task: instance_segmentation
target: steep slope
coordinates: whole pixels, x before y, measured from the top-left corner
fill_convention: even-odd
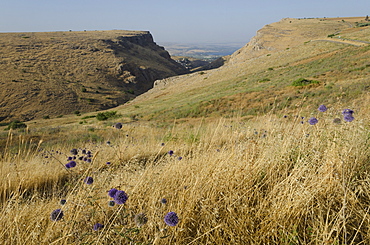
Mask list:
[[[146,91],[152,87],[155,80],[186,73],[186,69],[171,59],[168,53],[161,47],[155,44],[150,32],[128,31],[90,31],[86,32],[60,32],[38,33],[0,33],[0,72],[0,120],[8,121],[13,119],[26,120],[43,117],[70,114],[75,111],[85,112],[111,108],[123,103]]]

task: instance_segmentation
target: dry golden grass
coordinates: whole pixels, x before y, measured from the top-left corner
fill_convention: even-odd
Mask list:
[[[2,193],[14,187],[1,201],[0,223],[4,228],[0,233],[0,240],[6,244],[196,244],[369,244],[368,228],[370,224],[368,210],[370,190],[369,165],[369,125],[368,108],[355,115],[356,120],[350,123],[333,124],[332,119],[340,116],[341,108],[330,108],[326,113],[312,112],[320,120],[317,125],[301,124],[301,119],[291,115],[286,118],[278,118],[273,115],[260,116],[248,122],[237,118],[174,124],[163,127],[142,123],[127,124],[120,130],[101,126],[99,133],[104,140],[100,143],[89,143],[80,145],[64,142],[39,150],[43,145],[31,149],[26,142],[21,143],[19,154],[12,157],[6,150],[2,161]],[[63,166],[71,148],[87,149],[93,151],[92,163],[78,162],[77,167],[67,170]],[[128,194],[129,198],[126,204],[109,207],[107,191],[112,188],[123,190]],[[176,212],[181,220],[176,227],[168,227],[162,219],[168,211]],[[137,227],[132,217],[139,213],[145,213],[149,221],[141,227]],[[50,221],[50,212],[60,207],[64,212],[63,220]],[[86,176],[93,176],[94,182],[91,186],[82,183]],[[103,229],[94,232],[93,225],[98,222],[104,225]],[[16,182],[9,182],[9,175],[17,176]],[[66,204],[62,206],[57,202],[66,198]],[[78,127],[70,131],[71,135],[78,132]],[[166,204],[159,203],[162,198],[168,199]],[[173,156],[166,154],[170,150],[175,151]],[[110,145],[106,145],[105,140],[110,140]],[[56,149],[64,154],[56,154]]]

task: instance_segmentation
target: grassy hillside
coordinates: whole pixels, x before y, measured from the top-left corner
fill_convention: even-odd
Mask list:
[[[360,97],[369,94],[369,85],[367,77],[370,70],[370,64],[367,58],[369,54],[369,44],[358,42],[356,46],[338,38],[327,38],[327,36],[335,31],[344,31],[347,39],[355,39],[359,32],[365,38],[370,32],[369,27],[361,28],[355,27],[355,24],[334,20],[327,20],[321,21],[317,19],[295,20],[285,19],[270,26],[284,30],[288,28],[295,23],[296,30],[290,38],[294,41],[286,42],[286,36],[281,43],[279,38],[275,44],[269,46],[281,47],[270,50],[263,49],[256,51],[251,47],[254,42],[265,43],[265,36],[261,34],[260,40],[256,38],[244,48],[235,54],[228,64],[216,70],[201,72],[165,80],[163,84],[157,81],[157,87],[134,101],[136,108],[129,106],[122,111],[141,114],[145,118],[175,118],[219,115],[224,116],[240,115],[245,116],[263,114],[274,108],[283,113],[281,109],[288,110],[295,109],[297,105],[304,101],[303,109],[307,111],[313,108],[312,102],[334,104],[339,103],[361,107],[352,103],[362,103]],[[313,86],[292,86],[293,82],[301,78],[320,81]],[[314,26],[329,23],[334,29],[325,29],[326,32],[314,33]],[[274,34],[268,26],[266,30],[262,29],[259,33],[268,33],[267,40]],[[307,32],[313,33],[304,40],[300,35]],[[343,30],[338,30],[337,25],[342,26]],[[294,45],[282,46],[293,42]],[[154,110],[145,111],[149,107]],[[311,40],[311,35],[317,38]],[[253,57],[248,56],[253,52]],[[302,25],[301,29],[297,28]]]
[[[370,148],[370,84],[368,80],[370,47],[367,39],[370,27],[355,27],[360,18],[341,19],[287,19],[271,24],[278,33],[291,27],[291,41],[287,42],[288,34],[279,45],[279,39],[263,47],[276,47],[251,51],[254,43],[266,43],[262,34],[238,52],[223,66],[217,69],[169,78],[156,82],[155,87],[132,101],[107,112],[95,112],[52,119],[42,119],[26,122],[27,128],[1,131],[0,223],[4,228],[0,233],[0,240],[5,244],[287,244],[370,244],[369,228],[370,180],[369,174]],[[108,195],[112,188],[124,191],[128,198],[124,204],[112,203],[113,198]],[[167,225],[164,216],[170,212],[175,212],[178,218],[171,221],[174,226]],[[308,31],[312,33],[308,40],[299,36]],[[69,157],[75,157],[76,166],[71,168]],[[105,120],[97,120],[103,115],[115,115]],[[347,109],[353,110],[353,119],[346,114]],[[63,217],[56,216],[54,210],[63,211]],[[323,103],[328,110],[317,110]],[[327,22],[327,29],[318,27]],[[274,36],[268,26],[268,36]],[[259,33],[266,33],[264,27]],[[319,120],[315,125],[313,117]],[[327,36],[339,32],[336,36]]]

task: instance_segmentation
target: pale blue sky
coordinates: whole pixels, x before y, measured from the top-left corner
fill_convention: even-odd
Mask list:
[[[114,29],[131,30],[147,30],[151,32],[156,42],[201,43],[247,43],[263,25],[274,22],[286,17],[341,17],[370,15],[370,0],[280,0],[194,0],[65,0],[0,0],[0,32],[27,32],[79,30],[110,30]]]

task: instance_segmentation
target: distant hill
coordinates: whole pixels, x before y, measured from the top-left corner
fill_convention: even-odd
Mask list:
[[[170,58],[168,52],[154,42],[150,32],[130,31],[88,31],[86,32],[56,32],[34,33],[0,33],[0,121],[23,120],[68,114],[78,111],[83,112],[93,111],[111,108],[124,103],[151,88],[155,80],[189,72],[185,68]]]
[[[172,56],[182,56],[200,59],[216,59],[220,57],[230,55],[243,46],[245,44],[239,43],[208,43],[210,44],[204,43],[187,43],[189,44],[182,43],[164,42],[162,44],[170,54]]]

